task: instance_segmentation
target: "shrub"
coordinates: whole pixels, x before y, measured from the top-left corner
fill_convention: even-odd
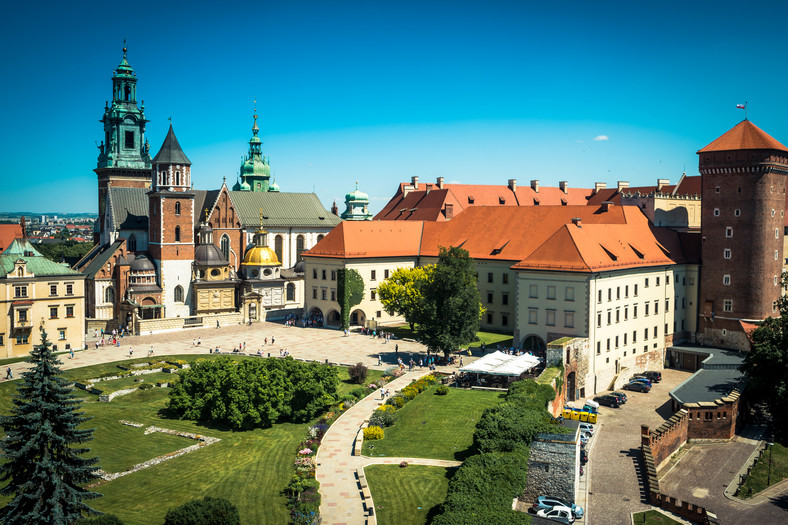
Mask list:
[[[153,384],[149,383],[143,383],[138,387],[140,391],[141,390],[147,390],[153,388]]]
[[[384,431],[382,427],[376,426],[369,426],[363,430],[365,440],[379,440],[384,438]]]
[[[370,426],[377,426],[382,428],[391,427],[394,423],[394,416],[393,411],[389,410],[381,410],[379,409],[374,411],[369,421]],[[389,405],[385,405],[383,406],[392,407]]]
[[[362,399],[368,395],[368,389],[362,387],[358,387],[351,390],[349,394],[358,400]]]
[[[75,525],[123,525],[123,523],[117,516],[110,514],[105,514],[96,517],[88,518],[82,518],[77,521]]]
[[[403,396],[399,395],[395,395],[387,400],[387,404],[393,406],[396,410],[401,408],[408,402]]]
[[[202,499],[193,500],[173,509],[169,510],[165,516],[164,525],[240,525],[240,515],[238,509],[229,501],[223,498],[217,498],[208,496]]]
[[[355,365],[349,368],[348,372],[352,381],[358,384],[363,384],[365,381],[367,376],[368,370],[366,366],[359,362]]]
[[[349,396],[353,399],[349,400],[345,400],[342,404],[342,408],[343,410],[347,410],[352,407],[355,403],[355,398],[352,398],[352,396]]]
[[[405,398],[406,401],[410,401],[412,400],[418,395],[419,391],[412,387],[409,386],[404,388],[400,391],[400,395]]]
[[[392,412],[392,413],[396,411],[395,407],[389,404],[385,404],[376,409],[376,412]]]
[[[438,386],[435,392],[436,395],[447,395],[449,392],[449,388],[444,385],[440,385],[442,386]]]

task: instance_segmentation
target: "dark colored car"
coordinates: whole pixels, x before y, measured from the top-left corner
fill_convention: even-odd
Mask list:
[[[650,392],[651,385],[645,383],[640,381],[635,380],[622,387],[628,390],[636,391],[646,393]]]
[[[614,396],[618,398],[621,404],[623,404],[627,402],[627,397],[625,393],[621,392],[612,392],[608,395],[610,395]]]
[[[587,464],[588,460],[588,455],[585,449],[581,449],[580,454],[580,464],[583,465]]]
[[[652,386],[652,381],[649,379],[641,375],[634,375],[630,380],[630,382],[639,382],[649,385],[647,386]]]
[[[654,382],[659,382],[662,380],[662,376],[661,372],[657,371],[646,371],[641,374]]]
[[[621,403],[617,397],[612,395],[602,395],[594,398],[594,400],[601,405],[603,405],[615,408],[619,408]]]

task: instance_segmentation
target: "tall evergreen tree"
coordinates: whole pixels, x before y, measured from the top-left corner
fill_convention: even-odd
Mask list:
[[[82,501],[101,496],[82,488],[83,484],[96,478],[97,458],[85,458],[90,449],[77,447],[92,439],[93,429],[77,428],[91,418],[78,411],[82,402],[73,395],[73,388],[61,377],[58,360],[51,349],[51,344],[42,328],[42,344],[35,347],[28,362],[32,363],[32,368],[22,374],[18,391],[14,398],[10,416],[0,416],[0,424],[6,432],[6,437],[0,441],[0,448],[5,456],[5,462],[0,467],[0,482],[8,483],[0,492],[13,498],[0,513],[0,522],[7,524],[41,524],[64,525],[73,523],[84,514],[98,513]]]

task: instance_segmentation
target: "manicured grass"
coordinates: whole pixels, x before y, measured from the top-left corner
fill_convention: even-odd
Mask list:
[[[415,457],[462,461],[472,453],[471,449],[475,427],[485,409],[498,404],[502,399],[502,394],[498,392],[469,390],[451,388],[448,395],[441,396],[434,394],[438,385],[433,385],[396,412],[394,425],[385,429],[385,437],[381,440],[364,442],[364,454],[371,457],[385,456],[392,457]]]
[[[680,525],[682,523],[672,519],[664,514],[655,510],[651,510],[634,514],[633,521],[634,525],[673,525],[671,524]]]
[[[131,376],[113,380],[95,382],[93,386],[107,394],[122,389],[137,387],[143,383],[155,384],[159,381],[169,382],[174,380],[178,377],[177,373],[167,373],[162,372],[158,373],[148,374],[137,376]]]
[[[560,375],[562,371],[560,367],[553,366],[546,368],[537,380],[537,383],[550,385],[553,379],[554,379]]]
[[[771,448],[771,452],[767,449],[755,465],[738,492],[738,496],[742,498],[749,498],[768,487],[779,482],[788,476],[788,448],[776,442]],[[771,476],[769,476],[769,471],[770,453],[771,455]],[[770,484],[766,483],[770,480]]]
[[[437,506],[445,500],[451,469],[428,466],[409,466],[403,469],[397,465],[369,465],[365,471],[376,510],[378,523],[382,525],[426,525],[437,510]]]
[[[365,387],[371,383],[380,379],[383,375],[383,371],[370,369],[368,371],[367,377],[363,385],[357,384],[350,379],[348,369],[344,367],[337,368],[340,382],[337,388],[337,394],[340,398],[348,393],[352,390],[359,387]]]
[[[95,429],[94,438],[88,445],[91,455],[100,457],[99,466],[110,472],[118,472],[151,458],[197,443],[190,439],[158,433],[143,435],[144,428],[151,425],[220,438],[221,441],[188,454],[101,485],[93,489],[105,496],[88,502],[93,508],[117,515],[128,525],[162,523],[167,510],[193,499],[209,495],[227,498],[238,507],[244,524],[281,524],[289,522],[289,512],[285,506],[286,500],[281,492],[292,476],[292,466],[298,445],[306,435],[309,424],[281,423],[267,429],[239,432],[208,426],[188,420],[169,419],[162,414],[170,391],[166,388],[154,388],[117,398],[109,403],[99,403],[97,397],[80,390],[74,392],[84,400],[83,411],[92,418],[85,426]],[[69,370],[63,374],[71,380],[81,380],[97,377],[103,373],[119,371],[115,363]],[[8,414],[17,381],[0,383],[0,414]],[[213,357],[203,355],[172,357],[192,362]],[[121,419],[143,424],[139,429],[119,424]],[[340,383],[340,389],[351,390],[356,385]],[[5,504],[9,498],[0,498],[0,505]],[[148,361],[142,358],[123,363]],[[340,373],[347,377],[346,369],[339,368]],[[231,356],[235,359],[248,359],[252,357]],[[147,381],[154,374],[143,377]],[[371,370],[370,377],[376,377]]]

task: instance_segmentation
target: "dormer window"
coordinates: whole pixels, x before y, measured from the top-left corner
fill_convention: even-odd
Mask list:
[[[125,131],[124,138],[124,148],[127,149],[133,149],[135,146],[135,135],[133,131]]]

